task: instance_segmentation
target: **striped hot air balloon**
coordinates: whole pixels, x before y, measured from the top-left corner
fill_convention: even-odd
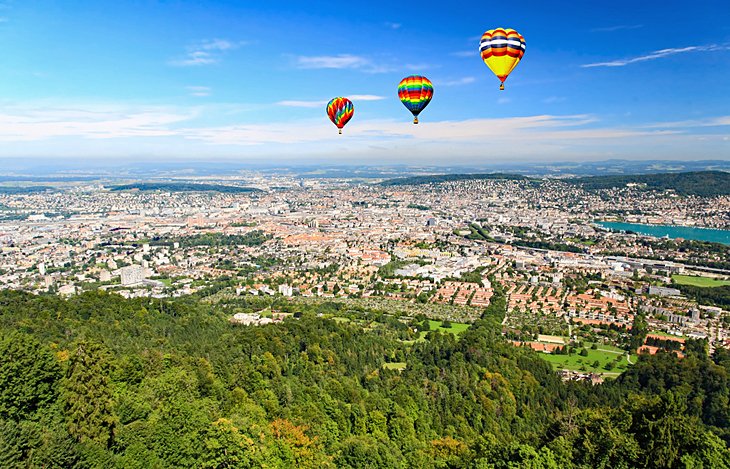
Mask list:
[[[350,120],[353,116],[354,112],[354,108],[353,104],[349,99],[342,97],[336,97],[329,101],[326,108],[327,114],[330,120],[336,125],[339,130],[339,134],[342,134],[342,129]]]
[[[504,90],[504,82],[523,57],[525,52],[525,41],[523,36],[513,29],[498,28],[486,31],[481,38],[480,47],[481,56],[484,62],[501,81],[500,90]]]
[[[425,77],[418,75],[412,75],[405,78],[399,83],[398,90],[398,96],[406,108],[413,114],[414,118],[413,123],[418,125],[418,115],[429,103],[432,99],[434,90],[431,81]]]

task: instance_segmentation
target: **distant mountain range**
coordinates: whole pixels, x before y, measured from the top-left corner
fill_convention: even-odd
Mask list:
[[[329,164],[289,165],[253,165],[236,161],[222,162],[169,161],[155,162],[132,162],[114,163],[102,160],[36,160],[0,159],[0,182],[57,182],[111,180],[187,180],[207,176],[244,176],[248,174],[281,175],[304,178],[325,178],[372,179],[439,174],[505,173],[539,177],[546,176],[556,177],[641,174],[699,171],[730,171],[730,160],[677,161],[665,160],[613,160],[593,162],[507,163],[498,163],[469,166],[423,166],[402,164],[388,165],[351,165]]]

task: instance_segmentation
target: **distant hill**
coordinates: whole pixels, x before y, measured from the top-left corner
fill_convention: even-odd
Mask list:
[[[696,172],[670,173],[612,176],[600,176],[565,179],[565,182],[582,186],[586,190],[593,191],[597,190],[624,187],[628,184],[638,184],[646,190],[672,190],[681,195],[694,195],[704,197],[723,195],[730,195],[730,172],[718,171],[700,171]]]
[[[381,182],[380,185],[385,186],[397,186],[414,185],[435,184],[447,182],[477,180],[526,180],[531,179],[525,176],[516,174],[490,173],[488,174],[451,174],[431,175],[417,176],[389,179]]]
[[[135,183],[133,184],[119,185],[111,188],[112,191],[125,191],[129,190],[150,191],[188,192],[206,192],[239,193],[260,192],[260,189],[246,187],[211,184],[183,183]]]
[[[577,185],[589,191],[626,187],[627,184],[637,184],[639,189],[650,190],[674,190],[677,194],[707,197],[722,195],[730,195],[730,172],[720,171],[696,171],[692,172],[646,174],[632,175],[613,175],[570,178],[560,179],[566,183]],[[379,184],[383,186],[396,186],[434,184],[457,181],[484,180],[540,180],[517,174],[499,173],[488,173],[486,174],[448,174],[417,176],[388,179]]]
[[[26,194],[43,192],[56,190],[55,188],[48,186],[0,186],[0,194]]]

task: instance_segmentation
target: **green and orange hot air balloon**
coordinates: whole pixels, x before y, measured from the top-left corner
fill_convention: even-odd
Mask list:
[[[398,96],[406,108],[413,114],[414,118],[413,123],[418,125],[418,116],[423,109],[429,104],[433,96],[434,90],[433,86],[430,80],[423,76],[417,75],[411,75],[400,81],[398,88]]]
[[[329,101],[326,108],[327,114],[330,120],[336,125],[339,130],[339,134],[342,134],[342,129],[350,120],[353,116],[354,112],[354,108],[353,104],[349,99],[342,97],[336,97]]]
[[[496,28],[498,29],[489,30],[484,33],[480,42],[480,53],[484,62],[501,81],[500,90],[504,90],[504,82],[523,57],[525,52],[525,41],[523,36],[513,29],[503,28]]]

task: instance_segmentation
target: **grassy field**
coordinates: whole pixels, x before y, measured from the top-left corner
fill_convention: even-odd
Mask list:
[[[681,275],[673,275],[672,278],[677,284],[683,285],[687,285],[699,287],[709,287],[707,288],[716,287],[730,285],[730,280],[719,280],[714,278],[693,276]]]
[[[430,331],[436,331],[452,333],[458,337],[462,333],[470,327],[470,324],[459,323],[451,322],[452,328],[445,328],[441,327],[442,322],[440,321],[429,320]],[[418,340],[424,340],[428,332],[422,331]]]
[[[591,343],[587,343],[586,348],[588,355],[583,357],[577,353],[570,355],[557,355],[540,353],[539,356],[552,364],[555,370],[563,369],[575,371],[585,371],[598,373],[602,373],[607,376],[616,376],[622,372],[629,365],[627,361],[625,351],[615,347],[599,344],[597,350],[590,350]],[[614,368],[608,371],[604,368],[609,362],[615,362]],[[599,361],[599,367],[592,367],[595,361]],[[619,361],[615,363],[616,357],[621,357]],[[632,363],[636,360],[632,358]]]

